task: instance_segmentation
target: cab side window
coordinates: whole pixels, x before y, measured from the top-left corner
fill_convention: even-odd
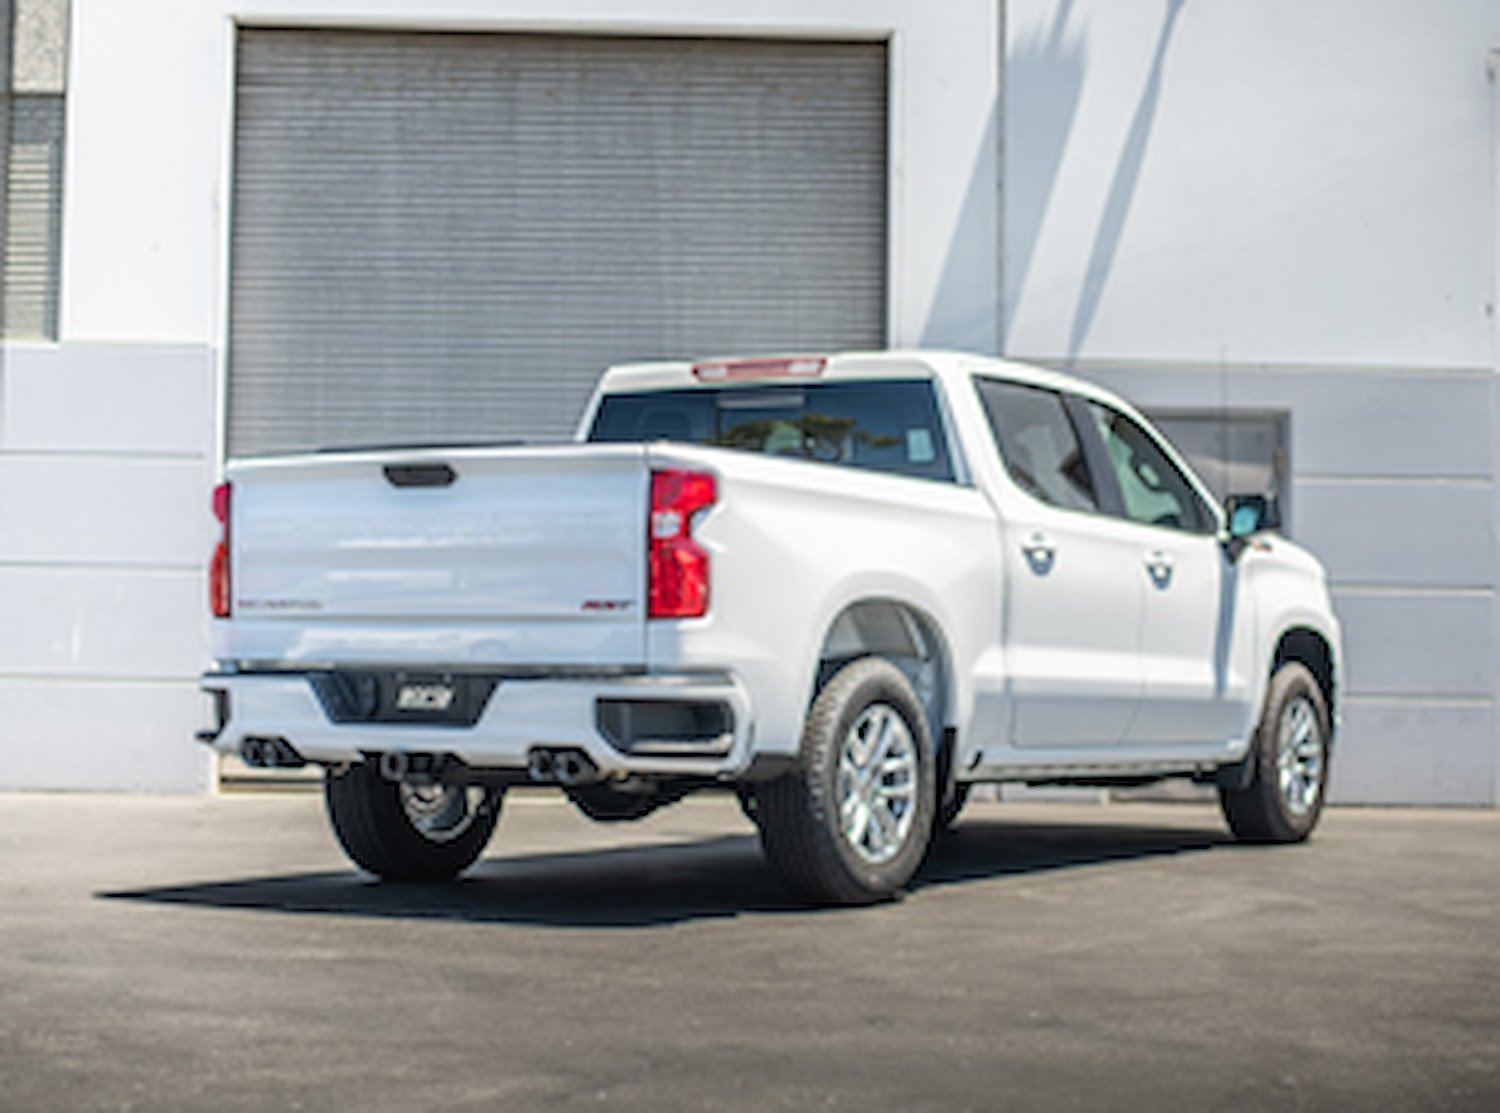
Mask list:
[[[1212,531],[1214,519],[1187,479],[1143,428],[1122,413],[1090,401],[1089,406],[1113,467],[1123,503],[1124,516],[1139,523],[1200,533]]]
[[[1001,458],[1012,479],[1030,495],[1046,503],[1069,510],[1096,511],[1099,506],[1096,487],[1079,440],[1061,396],[1051,390],[982,378],[975,380],[980,399],[1000,451]]]

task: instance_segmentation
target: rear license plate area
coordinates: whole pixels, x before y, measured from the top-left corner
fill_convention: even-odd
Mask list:
[[[328,717],[338,723],[414,724],[467,727],[476,724],[499,682],[497,677],[420,671],[363,671],[341,670],[314,676],[313,685]]]

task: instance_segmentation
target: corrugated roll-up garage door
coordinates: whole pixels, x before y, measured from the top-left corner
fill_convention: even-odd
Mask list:
[[[366,444],[559,437],[570,433],[599,370],[614,361],[767,350],[798,351],[880,346],[885,335],[886,51],[881,43],[858,43],[244,29],[240,32],[233,220],[228,449],[231,455]]]
[[[4,278],[0,316],[4,335],[11,338],[55,338],[57,326],[61,217],[61,193],[65,111],[62,95],[9,96],[9,148],[0,158],[0,184],[5,189],[0,224],[4,240],[0,252]]]

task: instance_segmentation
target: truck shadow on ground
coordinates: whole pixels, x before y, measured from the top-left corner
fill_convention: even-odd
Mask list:
[[[383,884],[355,871],[309,873],[98,893],[101,898],[161,904],[311,914],[577,927],[645,927],[755,913],[806,914],[829,911],[802,904],[789,895],[764,859],[757,838],[748,834],[720,836],[699,841],[485,859],[455,884]],[[936,846],[911,887],[914,900],[927,888],[977,883],[1054,871],[1211,850],[1232,842],[1224,831],[1116,825],[1035,825],[1015,822],[973,821],[962,824]]]

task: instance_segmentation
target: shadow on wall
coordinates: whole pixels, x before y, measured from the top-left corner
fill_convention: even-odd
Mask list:
[[[1000,238],[1001,208],[996,195],[998,106],[992,105],[983,137],[974,158],[972,170],[960,212],[921,338],[921,347],[999,353],[1001,338],[995,319],[994,277],[989,281],[976,281],[976,276],[994,276],[994,254]]]
[[[1112,178],[1084,274],[1083,286],[1070,331],[1068,343],[1068,364],[1072,365],[1081,350],[1093,321],[1114,261],[1129,210],[1136,190],[1155,121],[1165,59],[1173,31],[1185,0],[1167,0],[1167,10],[1143,89]]]
[[[1061,0],[1048,30],[1021,39],[1007,55],[1005,89],[1006,108],[1005,219],[1002,350],[1008,349],[1010,333],[1078,111],[1088,58],[1087,42],[1082,33],[1068,30],[1074,0]],[[1166,0],[1163,22],[1133,118],[1120,151],[1094,235],[1068,337],[1067,360],[1071,366],[1082,349],[1102,298],[1137,188],[1155,122],[1167,52],[1185,0]]]
[[[1025,36],[1006,54],[1004,74],[1005,133],[1003,257],[1005,261],[1002,295],[1002,352],[1008,349],[1009,334],[1038,240],[1077,113],[1087,60],[1087,48],[1083,35],[1067,30],[1074,0],[1060,0],[1050,27],[1043,33]]]

